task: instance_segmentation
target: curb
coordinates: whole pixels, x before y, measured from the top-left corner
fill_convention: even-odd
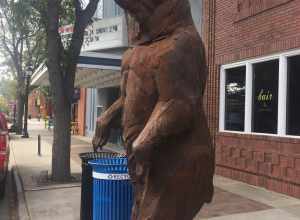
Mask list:
[[[29,214],[25,198],[25,196],[21,179],[19,176],[18,172],[16,167],[13,167],[12,170],[12,176],[13,182],[15,186],[16,192],[17,202],[18,220],[29,220],[31,219]]]

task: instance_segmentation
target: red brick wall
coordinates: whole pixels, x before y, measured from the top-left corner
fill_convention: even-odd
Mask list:
[[[217,134],[216,160],[218,173],[224,176],[269,189],[278,192],[283,193],[300,198],[300,139],[284,138],[270,137],[254,135],[247,135],[224,133]]]
[[[28,114],[31,115],[32,118],[38,118],[39,114],[42,117],[47,115],[46,102],[45,96],[38,90],[35,90],[31,92],[28,97]],[[40,101],[40,106],[36,106],[36,100],[39,99]]]
[[[247,17],[256,15],[267,10],[281,5],[294,0],[237,0],[235,4],[236,4],[237,11],[236,16],[236,21],[247,18]]]
[[[209,124],[210,124],[215,141],[217,170],[218,174],[276,191],[300,198],[300,139],[284,138],[253,135],[217,133],[218,126],[219,96],[219,71],[220,65],[239,61],[244,59],[258,57],[292,49],[300,48],[300,0],[280,0],[276,1],[266,0],[259,1],[255,0],[204,0],[204,37],[207,48],[209,68],[210,69],[209,84],[207,90],[207,103]],[[238,2],[249,2],[255,5],[246,12],[239,11]],[[264,3],[259,6],[259,2]]]
[[[203,26],[202,38],[204,42],[206,50],[206,55],[207,63],[209,70],[209,74],[207,82],[205,94],[204,99],[204,104],[207,115],[208,122],[209,124],[213,139],[213,144],[215,141],[215,135],[218,129],[217,116],[218,108],[218,104],[217,99],[219,91],[219,86],[218,82],[219,80],[219,76],[220,75],[216,74],[218,68],[215,64],[215,29],[216,23],[215,10],[216,4],[215,0],[203,0],[203,8],[202,12],[203,14],[203,18],[202,22]]]
[[[215,11],[216,21],[216,34],[215,38],[216,56],[216,64],[222,64],[236,61],[242,59],[270,54],[281,51],[300,47],[300,4],[299,0],[285,1],[285,4],[280,4],[276,7],[265,8],[263,12],[259,13],[254,16],[249,16],[242,20],[236,21],[236,17],[238,13],[238,8],[235,0],[216,0],[216,7]],[[252,0],[253,3],[256,0]]]

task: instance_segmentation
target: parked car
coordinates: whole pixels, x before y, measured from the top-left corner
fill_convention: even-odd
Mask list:
[[[9,135],[7,122],[6,118],[4,114],[0,112],[0,198],[3,198],[5,191],[6,179],[8,171],[9,156],[10,152],[9,143]]]

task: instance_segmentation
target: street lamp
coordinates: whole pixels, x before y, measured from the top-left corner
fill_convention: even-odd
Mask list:
[[[28,122],[27,124],[28,118],[28,101],[29,91],[30,81],[32,74],[33,69],[31,65],[28,65],[25,71],[24,70],[25,86],[26,86],[25,93],[25,101],[24,108],[25,106],[24,117],[24,125],[22,138],[29,138],[28,129]]]

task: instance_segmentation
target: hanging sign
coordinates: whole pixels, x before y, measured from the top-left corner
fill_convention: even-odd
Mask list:
[[[90,51],[94,51],[122,47],[128,47],[127,32],[125,18],[122,16],[119,17],[115,17],[96,21],[89,25],[85,31],[84,41],[81,52]],[[65,46],[70,42],[72,35],[74,27],[71,25],[60,27],[59,31],[62,37]]]

